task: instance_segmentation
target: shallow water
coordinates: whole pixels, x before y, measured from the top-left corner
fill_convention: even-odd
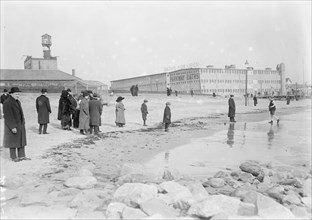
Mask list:
[[[192,176],[209,176],[220,170],[228,168],[237,169],[241,163],[247,160],[256,160],[264,163],[271,162],[275,165],[282,166],[289,166],[299,168],[304,165],[311,165],[311,109],[307,109],[300,112],[280,116],[281,121],[278,126],[275,121],[273,125],[268,124],[268,120],[253,122],[240,122],[221,125],[216,133],[210,136],[204,138],[194,139],[190,143],[159,154],[154,157],[145,164],[148,170],[160,173],[165,169],[176,170],[180,173]]]

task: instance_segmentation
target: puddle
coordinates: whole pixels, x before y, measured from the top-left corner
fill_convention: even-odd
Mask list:
[[[158,173],[168,169],[180,171],[180,173],[196,177],[213,175],[218,171],[228,168],[235,169],[244,161],[249,160],[256,160],[264,163],[271,162],[283,166],[288,166],[299,167],[305,164],[311,165],[311,108],[304,111],[282,117],[279,126],[275,122],[272,126],[267,121],[245,123],[239,122],[232,124],[227,124],[222,127],[220,131],[209,137],[196,139],[191,140],[191,143],[160,153],[154,157],[144,165],[150,170]]]

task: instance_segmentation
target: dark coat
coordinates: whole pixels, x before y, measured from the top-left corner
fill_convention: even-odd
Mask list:
[[[143,120],[146,120],[148,112],[147,107],[148,106],[144,103],[142,103],[141,107],[141,111]]]
[[[257,97],[255,96],[253,97],[254,103],[254,105],[257,105],[258,101],[257,103]]]
[[[231,97],[228,101],[229,109],[228,113],[228,117],[235,117],[235,113],[236,109],[234,99],[232,98]]]
[[[276,107],[274,101],[272,101],[274,100],[270,101],[269,106],[269,110],[272,115],[273,112],[273,115],[276,110]]]
[[[50,105],[49,98],[44,95],[40,95],[36,100],[36,107],[38,115],[38,123],[41,124],[45,124],[49,123],[49,114],[51,113],[51,109]]]
[[[95,126],[100,126],[100,121],[102,113],[102,105],[100,100],[93,99],[89,101],[89,107],[90,121],[90,125]]]
[[[171,123],[171,110],[169,106],[166,106],[164,112],[163,119],[163,123]]]
[[[26,146],[27,142],[26,143],[26,139],[25,120],[23,112],[20,101],[16,100],[11,96],[9,96],[3,105],[4,121],[4,131],[3,146],[7,148],[18,148]],[[17,129],[17,133],[14,134],[12,131],[13,127]]]

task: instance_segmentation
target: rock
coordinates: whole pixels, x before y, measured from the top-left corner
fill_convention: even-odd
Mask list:
[[[298,188],[302,188],[303,185],[301,181],[297,178],[293,178],[291,179],[287,179],[283,180],[280,182],[279,183],[279,184],[284,185],[290,185],[294,186]]]
[[[11,176],[9,177],[3,177],[3,186],[6,188],[14,190],[19,188],[24,185],[25,181],[25,179],[21,177],[17,176]]]
[[[155,198],[158,199],[162,200],[166,205],[169,205],[173,204],[173,199],[169,196],[166,194],[159,193]]]
[[[227,173],[223,171],[221,171],[217,172],[214,176],[214,178],[224,178],[222,179],[229,177],[230,176],[229,173]]]
[[[106,215],[108,219],[121,219],[122,217],[122,212],[125,207],[128,207],[125,204],[116,202],[114,202],[109,204],[106,210]]]
[[[303,181],[303,185],[302,189],[303,191],[303,195],[306,197],[311,197],[311,186],[312,188],[311,183],[311,178],[309,178]]]
[[[149,200],[142,203],[141,204],[140,206],[141,210],[149,216],[152,216],[156,214],[161,214],[163,217],[171,219],[175,218],[180,215],[179,214],[176,210],[171,207],[170,207],[163,201],[159,199],[154,199],[156,198]]]
[[[70,200],[69,207],[72,208],[81,208],[86,209],[91,211],[95,211],[94,210],[102,205],[102,199],[98,196],[97,192],[85,190],[77,194],[71,202]]]
[[[88,169],[83,168],[78,171],[78,176],[93,176],[93,173]]]
[[[140,183],[126,183],[117,189],[114,194],[114,199],[116,199],[116,201],[122,202],[130,206],[135,207],[139,206],[142,202],[149,200],[157,196],[157,187],[153,185],[149,185]]]
[[[301,198],[302,201],[305,206],[311,210],[312,197],[305,197]]]
[[[270,188],[269,188],[265,193],[272,198],[273,198],[280,202],[282,201],[285,195],[285,192],[283,187],[281,186],[275,186]]]
[[[230,196],[235,197],[237,197],[241,199],[244,199],[247,194],[250,190],[242,188],[237,188],[237,189],[233,191],[230,195]]]
[[[75,219],[80,219],[84,220],[89,219],[95,220],[96,218],[97,220],[106,219],[106,218],[103,212],[96,211],[84,210],[78,210],[77,215],[76,213]]]
[[[29,193],[26,193],[22,195],[20,202],[20,206],[50,206],[52,203],[51,197],[46,193],[44,192],[33,192]]]
[[[95,177],[91,176],[81,176],[77,177],[74,177],[67,179],[64,185],[68,187],[82,189],[90,189],[94,187],[97,183],[97,179]]]
[[[257,215],[263,218],[268,219],[294,219],[295,217],[290,210],[278,203],[272,199],[261,194],[253,191],[254,192],[249,192],[246,196],[243,201],[251,203],[255,205],[258,212]]]
[[[236,215],[239,213],[237,212],[244,213],[249,213],[249,211],[245,212],[246,206],[248,210],[252,207],[241,203],[243,202],[241,202],[238,198],[235,198],[222,195],[213,195],[202,201],[194,204],[191,206],[187,213],[190,215],[194,215],[203,218],[208,218],[217,214],[221,213],[225,213],[229,215]]]
[[[244,183],[248,182],[249,183],[253,183],[253,182],[255,178],[252,174],[244,172],[241,172],[237,174],[239,175],[237,180],[242,182]]]
[[[76,214],[77,210],[68,208],[61,206],[52,206],[48,207],[38,206],[31,206],[27,207],[15,207],[6,212],[5,215],[10,217],[10,219],[47,219],[48,216],[52,219],[74,219],[74,218]]]
[[[264,182],[262,182],[258,184],[257,187],[258,191],[263,192],[265,192],[271,188],[272,188],[272,184],[268,184]]]
[[[1,203],[4,202],[18,198],[18,194],[15,190],[5,189],[1,189],[1,191],[3,190],[5,191],[1,192]]]
[[[308,213],[304,207],[297,206],[293,206],[295,207],[291,208],[292,213],[296,216],[296,217],[301,218],[305,217],[307,219],[311,219],[311,214]]]
[[[301,200],[295,195],[293,194],[289,194],[291,195],[286,195],[282,200],[283,204],[292,204],[297,205],[301,204]]]
[[[223,213],[219,213],[211,217],[210,220],[225,220],[229,219],[229,215],[225,213],[221,212]]]
[[[257,212],[254,204],[248,203],[240,203],[240,205],[238,209],[237,214],[240,216],[252,216],[256,215]]]
[[[208,197],[209,195],[205,188],[203,186],[200,182],[192,182],[188,184],[187,183],[187,187],[190,191],[193,196],[193,198],[197,201],[203,200],[204,199]]]
[[[185,186],[183,186],[180,184],[173,181],[168,181],[164,182],[160,184],[159,183],[160,192],[164,192],[169,193],[180,191],[182,190],[189,191]]]
[[[166,219],[160,214],[157,214],[150,216],[144,219],[148,219],[159,220]]]
[[[58,193],[58,195],[56,196],[61,197],[70,196],[74,196],[78,194],[80,191],[79,189],[73,188],[66,188],[62,190]]]
[[[258,176],[261,172],[261,167],[257,164],[253,162],[246,162],[242,163],[239,167],[242,171],[249,173],[250,173],[255,176]]]
[[[219,178],[213,178],[209,179],[205,184],[204,182],[204,185],[208,185],[207,184],[212,187],[217,188],[219,188],[225,185],[225,181],[223,179]]]
[[[143,174],[129,173],[131,174],[127,174],[118,178],[118,184],[131,183],[145,183],[156,182],[156,179],[154,179],[149,176],[147,176]]]
[[[96,167],[93,163],[89,163],[87,164],[82,166],[81,169],[86,169],[92,172],[93,172]]]
[[[122,212],[122,219],[143,219],[147,217],[149,217],[143,212],[142,211],[142,210],[134,208],[129,207],[125,207]]]
[[[192,204],[196,202],[196,201],[193,197],[190,191],[186,188],[186,190],[175,191],[173,192],[167,193],[168,196],[171,197],[173,206],[182,210],[187,210]]]

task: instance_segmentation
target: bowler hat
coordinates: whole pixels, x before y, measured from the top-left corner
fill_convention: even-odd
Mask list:
[[[47,89],[43,88],[41,91],[41,93],[47,93],[48,92]]]
[[[232,95],[231,93],[230,97],[234,97],[233,93]]]
[[[170,102],[166,102],[166,105],[171,105],[171,103]]]
[[[148,102],[147,98],[146,100],[145,98],[144,102]]]
[[[119,96],[116,100],[116,102],[118,102],[124,99],[124,97]]]
[[[13,87],[11,88],[9,93],[12,94],[12,93],[21,92],[18,87]]]
[[[83,91],[83,93],[82,91],[83,97],[89,96],[89,93],[87,91]]]

